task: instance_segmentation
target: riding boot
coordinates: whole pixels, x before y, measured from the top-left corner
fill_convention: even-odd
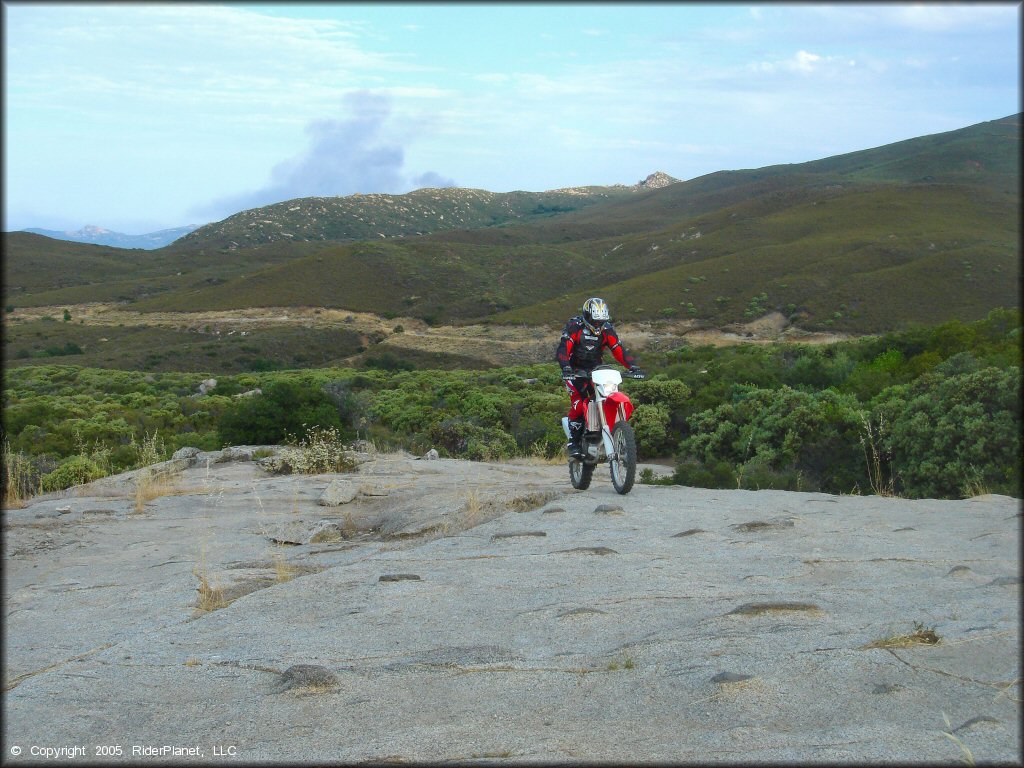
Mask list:
[[[570,439],[567,447],[567,451],[572,458],[583,459],[583,436],[585,428],[585,421],[581,418],[570,420],[568,424],[570,433]]]

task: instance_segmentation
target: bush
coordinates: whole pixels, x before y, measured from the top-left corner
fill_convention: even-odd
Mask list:
[[[297,442],[297,447],[286,449],[274,456],[269,465],[272,470],[284,473],[315,474],[346,472],[353,471],[357,466],[348,452],[339,429],[314,427],[306,431],[305,436],[299,439],[289,436],[289,442]]]
[[[261,394],[235,401],[229,405],[222,415],[218,426],[218,436],[224,445],[257,444],[276,444],[285,440],[288,435],[304,436],[311,427],[335,428],[341,432],[345,430],[339,408],[329,395],[314,385],[289,381],[280,381],[266,385]]]
[[[479,426],[459,417],[444,420],[432,426],[429,432],[430,438],[439,449],[443,449],[449,456],[484,461],[508,458],[516,454],[516,444],[512,436],[500,428]]]
[[[630,420],[635,432],[639,458],[650,458],[660,456],[675,447],[667,428],[669,420],[668,408],[662,405],[642,404],[635,408]]]
[[[1019,497],[1021,492],[1019,472],[1021,415],[1019,370],[990,368],[947,377],[938,372],[923,377],[913,384],[891,389],[879,396],[875,412],[888,423],[888,434],[883,437],[884,446],[891,458],[891,468],[898,493],[914,498],[959,498],[982,489]]]
[[[724,461],[741,481],[761,483],[760,487],[794,487],[799,478],[802,487],[816,487],[835,492],[849,492],[853,487],[865,485],[866,471],[859,443],[860,413],[856,399],[831,390],[815,393],[807,393],[784,387],[777,390],[755,389],[737,390],[735,401],[697,414],[689,419],[691,434],[680,445],[681,454],[706,467],[716,467]]]
[[[105,476],[105,472],[97,464],[87,457],[79,455],[75,455],[66,459],[54,470],[44,475],[41,482],[42,490],[48,492],[61,490],[95,480]]]
[[[688,457],[678,463],[672,479],[675,484],[693,487],[716,488],[737,488],[736,476],[730,464],[726,461],[714,460],[706,463],[692,457]]]

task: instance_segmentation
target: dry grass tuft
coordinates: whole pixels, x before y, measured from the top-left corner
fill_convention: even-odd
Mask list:
[[[274,553],[272,557],[276,583],[285,583],[291,580],[301,573],[301,569],[288,563],[279,553]]]
[[[483,509],[483,504],[478,494],[475,489],[470,489],[466,494],[466,500],[461,510],[461,514],[466,527],[473,527],[481,522],[481,518]]]
[[[937,645],[941,639],[937,634],[934,627],[926,628],[921,622],[915,622],[913,632],[905,635],[896,635],[871,642],[863,646],[859,649],[886,648],[903,648],[921,645]]]
[[[135,512],[142,512],[147,503],[161,497],[212,493],[213,489],[208,486],[203,486],[187,488],[179,485],[175,476],[161,473],[157,474],[142,472],[137,477],[135,485]]]
[[[991,490],[982,477],[981,473],[976,468],[972,466],[970,475],[966,477],[961,489],[962,498],[968,499],[980,496],[989,495]]]
[[[201,572],[193,571],[194,575],[199,579],[198,598],[196,606],[200,611],[209,612],[223,608],[230,604],[231,601],[227,599],[223,588],[219,586],[211,586],[205,574]]]
[[[2,443],[3,463],[3,504],[5,508],[22,508],[26,499],[40,492],[39,479],[33,480],[34,471],[30,459],[21,452],[14,452],[6,435]]]
[[[200,581],[197,589],[198,597],[195,606],[200,612],[210,612],[227,606],[231,602],[225,594],[224,588],[217,583],[211,584],[206,574],[207,570],[205,549],[201,549],[199,560],[191,572]]]

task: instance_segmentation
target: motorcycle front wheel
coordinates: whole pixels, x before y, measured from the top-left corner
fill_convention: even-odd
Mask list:
[[[612,436],[615,452],[615,458],[610,461],[611,478],[614,488],[620,494],[627,494],[633,486],[635,477],[637,452],[634,432],[632,427],[628,422],[620,421],[614,428]]]
[[[595,465],[593,464],[586,464],[576,459],[570,459],[569,464],[569,471],[571,483],[574,489],[581,490],[586,490],[590,485]]]

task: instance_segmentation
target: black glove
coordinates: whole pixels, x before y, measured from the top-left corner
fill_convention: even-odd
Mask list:
[[[562,378],[567,381],[573,379],[575,376],[572,366],[568,365],[562,367]]]
[[[646,375],[640,368],[636,366],[632,366],[629,370],[630,377],[636,379],[645,379]]]

